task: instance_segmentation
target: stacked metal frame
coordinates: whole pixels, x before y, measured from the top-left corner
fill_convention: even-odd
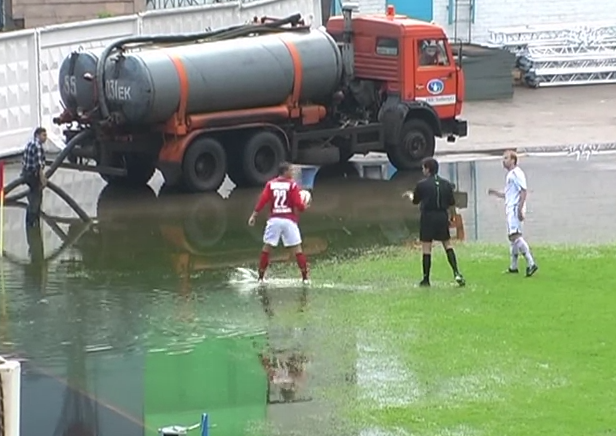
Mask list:
[[[606,23],[564,24],[502,28],[489,31],[489,46],[496,46],[514,52],[517,56],[516,65],[523,73],[523,80],[529,87],[548,87],[593,84],[601,84],[616,83],[616,22]]]

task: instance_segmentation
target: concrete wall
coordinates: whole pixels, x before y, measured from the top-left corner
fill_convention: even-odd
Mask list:
[[[114,1],[96,0],[81,0],[77,3],[70,0],[13,0],[13,17],[16,19],[23,18],[26,29],[27,28],[100,18],[100,14],[107,14],[113,16],[124,15],[138,13],[145,11],[145,0],[118,0]],[[12,0],[4,0],[8,2]]]
[[[526,0],[509,1],[505,0],[474,0],[474,22],[470,27],[471,42],[483,42],[487,40],[488,30],[500,27],[575,22],[610,21],[616,23],[616,1],[594,0]],[[449,24],[449,10],[450,0],[433,0],[433,20],[445,28],[449,36],[453,37],[455,30],[454,24]],[[402,0],[359,0],[360,11],[364,13],[383,12],[387,3],[395,3]],[[469,33],[468,24],[464,22],[465,17],[471,15],[466,12],[469,7],[462,5],[471,3],[471,0],[459,0],[459,12],[460,20],[457,31],[458,37],[464,39]]]

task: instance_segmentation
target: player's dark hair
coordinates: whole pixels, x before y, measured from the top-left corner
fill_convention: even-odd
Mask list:
[[[437,160],[431,157],[427,157],[422,160],[422,166],[428,171],[430,175],[437,175],[439,170],[439,165]]]
[[[44,133],[46,133],[46,129],[43,127],[37,127],[34,131],[34,136],[35,138],[39,136]]]
[[[287,173],[291,168],[291,164],[288,162],[281,162],[278,169],[278,174],[281,176]]]

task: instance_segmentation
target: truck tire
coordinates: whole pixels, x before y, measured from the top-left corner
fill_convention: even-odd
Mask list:
[[[403,126],[398,144],[388,146],[387,154],[390,161],[398,170],[411,170],[420,168],[422,159],[433,156],[435,151],[435,139],[433,130],[425,121],[417,119],[406,120]]]
[[[137,187],[147,185],[154,174],[156,165],[155,160],[150,157],[136,154],[116,154],[111,158],[111,162],[106,164],[114,167],[126,169],[126,176],[120,176],[101,174],[101,176],[109,185],[127,187]]]
[[[194,140],[189,146],[184,156],[182,166],[182,177],[186,189],[191,192],[209,192],[218,190],[224,180],[226,173],[226,155],[222,144],[218,141],[209,137],[201,137]]]
[[[242,161],[243,175],[248,185],[253,186],[260,186],[264,184],[272,178],[278,175],[279,166],[286,158],[286,151],[285,146],[279,135],[268,131],[260,131],[251,136],[244,148],[242,155]]]

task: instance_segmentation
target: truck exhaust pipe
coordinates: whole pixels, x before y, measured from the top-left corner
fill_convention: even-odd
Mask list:
[[[352,2],[346,2],[342,4],[342,12],[344,20],[343,40],[342,51],[342,58],[344,70],[344,76],[345,84],[350,84],[354,78],[354,56],[353,33],[352,20],[353,12],[358,11],[359,8],[358,3]]]

